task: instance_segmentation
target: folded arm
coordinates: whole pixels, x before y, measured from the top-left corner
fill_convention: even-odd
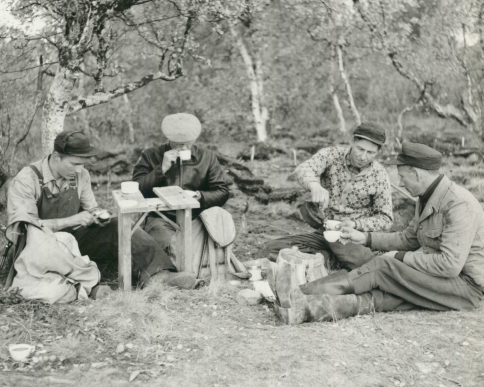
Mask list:
[[[155,166],[152,165],[149,159],[143,151],[139,159],[134,168],[132,180],[139,183],[139,188],[144,197],[152,195],[154,187],[167,186],[167,178],[164,174],[162,168],[162,164]]]
[[[430,230],[433,237],[441,238],[440,249],[439,253],[426,254],[420,250],[406,253],[404,257],[403,262],[417,270],[438,277],[457,277],[462,270],[466,262],[477,230],[476,211],[472,211],[468,203],[464,202],[453,206],[447,212],[443,214],[443,226],[441,235],[437,235],[441,230]]]

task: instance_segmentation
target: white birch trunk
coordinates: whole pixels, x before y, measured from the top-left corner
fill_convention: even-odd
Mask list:
[[[337,65],[336,64],[336,50],[334,45],[331,45],[331,56],[332,62],[331,60],[330,79],[330,91],[332,96],[333,102],[338,119],[339,125],[339,129],[342,133],[346,133],[346,126],[344,117],[343,113],[336,90],[334,74],[336,70]]]
[[[230,26],[230,30],[235,40],[236,45],[239,50],[245,65],[250,84],[251,93],[252,109],[258,140],[260,142],[265,142],[267,139],[266,123],[268,118],[268,111],[261,101],[261,92],[263,92],[262,75],[261,61],[260,58],[256,59],[256,63],[257,73],[259,73],[261,83],[258,82],[258,76],[254,67],[254,63],[244,43],[233,26]],[[259,69],[257,61],[259,64]]]
[[[337,44],[336,47],[337,52],[339,69],[341,77],[344,82],[350,105],[351,110],[357,125],[361,125],[361,120],[360,115],[356,107],[352,93],[351,86],[344,67],[343,56],[343,51],[341,45]]]
[[[128,140],[131,144],[135,142],[134,135],[134,127],[132,121],[132,109],[131,104],[129,98],[127,94],[124,94],[123,97],[125,103],[127,107],[127,115],[126,119],[128,126],[129,132],[129,136]]]
[[[67,113],[68,115],[69,103],[71,98],[75,80],[78,75],[70,70],[59,66],[52,84],[48,93],[43,107],[43,111],[41,123],[42,135],[42,149],[45,156],[52,153],[54,144],[55,137],[64,130],[64,124]]]

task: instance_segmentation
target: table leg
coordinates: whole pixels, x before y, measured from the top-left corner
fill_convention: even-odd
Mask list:
[[[180,236],[177,240],[177,248],[176,267],[179,272],[185,271],[191,267],[192,253],[192,209],[186,209],[182,210],[176,210],[177,223],[181,228],[180,232]]]
[[[131,251],[131,218],[129,214],[122,214],[120,213],[118,217],[118,236],[119,240],[118,255],[118,280],[120,289],[130,291],[131,289]]]

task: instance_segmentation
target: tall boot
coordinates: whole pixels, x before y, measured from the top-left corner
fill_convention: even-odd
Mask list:
[[[327,294],[309,295],[303,294],[299,286],[294,286],[296,283],[296,273],[292,271],[290,266],[284,266],[277,269],[274,264],[268,271],[268,281],[277,299],[274,305],[276,312],[284,323],[290,325],[300,324],[304,322],[319,321],[332,321],[354,316],[360,314],[367,314],[374,310],[372,297],[371,293],[365,293],[361,295],[331,295]]]
[[[335,321],[358,315],[370,314],[374,310],[373,301],[371,293],[365,293],[361,295],[323,295],[306,295],[305,298],[307,305],[307,312],[306,321]]]
[[[303,294],[308,295],[320,294],[341,295],[350,294],[354,294],[354,287],[351,281],[348,276],[348,272],[344,270],[339,271],[330,275],[308,283],[300,285],[300,288]]]

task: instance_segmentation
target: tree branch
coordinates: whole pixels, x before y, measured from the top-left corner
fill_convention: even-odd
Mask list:
[[[106,103],[113,99],[134,91],[146,85],[151,82],[156,80],[173,81],[183,75],[179,73],[175,73],[170,76],[160,71],[153,74],[148,75],[139,80],[114,89],[108,92],[103,92],[95,93],[92,95],[84,97],[80,97],[77,101],[72,101],[69,105],[68,115],[74,114],[82,109],[91,107]]]

